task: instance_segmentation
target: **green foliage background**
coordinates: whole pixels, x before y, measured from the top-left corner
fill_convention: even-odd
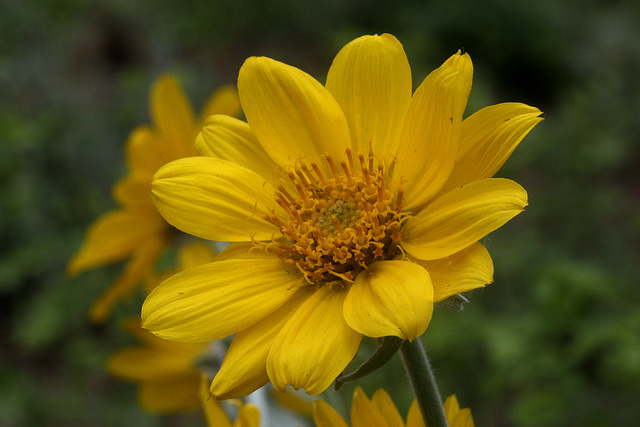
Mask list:
[[[518,100],[543,109],[546,119],[528,136],[499,174],[519,181],[529,192],[530,205],[524,213],[485,240],[495,262],[495,284],[470,296],[471,304],[459,314],[439,307],[423,339],[433,363],[443,395],[456,394],[463,407],[471,407],[478,426],[582,426],[631,425],[640,418],[640,182],[640,84],[640,5],[635,1],[530,2],[449,0],[396,2],[332,0],[314,3],[294,0],[140,1],[7,0],[0,3],[0,350],[0,425],[134,425],[138,426],[199,425],[199,415],[160,418],[147,415],[135,405],[135,387],[108,377],[103,366],[110,353],[130,341],[119,329],[120,318],[135,312],[141,298],[119,305],[113,320],[98,327],[87,320],[87,309],[119,272],[119,265],[88,272],[71,280],[64,275],[66,261],[79,248],[86,226],[113,206],[109,187],[125,172],[122,152],[129,130],[149,120],[147,102],[150,83],[163,72],[176,72],[197,107],[219,84],[234,83],[239,67],[248,55],[265,55],[302,68],[323,81],[333,57],[345,43],[362,34],[391,32],[405,45],[416,84],[461,46],[472,55],[475,67],[474,86],[467,114],[492,103]],[[388,367],[358,383],[369,393],[384,385],[405,412],[412,396],[396,359]],[[347,387],[345,405],[349,405],[351,386]],[[328,396],[339,406],[338,395]]]

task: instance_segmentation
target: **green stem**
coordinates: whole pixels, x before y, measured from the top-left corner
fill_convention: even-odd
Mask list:
[[[413,342],[405,341],[401,347],[401,357],[408,375],[424,420],[426,425],[430,427],[448,427],[448,424],[441,399],[430,364],[420,338],[415,338]]]

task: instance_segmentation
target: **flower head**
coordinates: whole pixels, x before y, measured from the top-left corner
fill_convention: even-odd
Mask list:
[[[357,387],[354,391],[353,401],[351,408],[351,423],[352,427],[363,426],[396,427],[426,427],[416,401],[414,400],[409,410],[405,423],[386,391],[381,389],[376,392],[370,401],[361,388]],[[456,396],[451,394],[445,401],[444,408],[449,427],[474,427],[470,409],[460,409]],[[321,400],[315,400],[314,405],[314,420],[317,427],[349,427],[343,419],[330,405]]]
[[[231,87],[220,88],[206,103],[200,119],[196,120],[191,106],[175,77],[166,75],[156,80],[151,91],[150,108],[154,126],[141,125],[130,134],[126,147],[127,176],[113,187],[113,197],[120,207],[104,215],[94,222],[88,230],[82,247],[69,263],[68,274],[75,275],[83,271],[129,258],[122,274],[94,305],[91,311],[91,318],[95,321],[105,321],[116,302],[130,294],[152,270],[157,260],[171,241],[171,227],[161,216],[153,204],[150,195],[153,174],[163,165],[177,159],[195,155],[194,142],[205,118],[213,114],[239,115],[240,109],[236,89]]]
[[[402,46],[392,35],[360,37],[341,49],[330,69],[325,87],[303,71],[268,58],[249,58],[239,71],[238,90],[247,123],[225,116],[211,116],[195,144],[202,157],[177,160],[160,169],[153,180],[154,203],[169,223],[186,232],[207,239],[235,242],[212,263],[177,274],[159,286],[147,299],[142,310],[143,326],[164,338],[181,341],[206,341],[236,334],[210,391],[222,398],[246,395],[270,380],[279,391],[289,384],[313,395],[324,391],[354,357],[363,335],[372,337],[395,336],[411,341],[423,333],[430,322],[433,303],[492,282],[492,259],[478,240],[519,214],[527,204],[527,192],[512,180],[491,178],[528,131],[540,121],[538,109],[514,102],[488,107],[462,120],[471,85],[472,65],[468,54],[457,53],[429,75],[412,95],[411,72]]]

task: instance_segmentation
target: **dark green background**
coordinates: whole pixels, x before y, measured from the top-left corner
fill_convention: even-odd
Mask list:
[[[121,265],[92,271],[70,281],[63,272],[68,258],[78,249],[87,225],[114,205],[109,196],[110,187],[124,172],[122,149],[130,129],[149,120],[147,102],[150,83],[163,72],[176,72],[197,107],[219,84],[234,83],[239,67],[248,55],[266,55],[302,68],[323,81],[332,59],[342,45],[362,34],[391,32],[405,45],[416,84],[461,46],[472,55],[475,67],[474,85],[467,113],[497,102],[520,101],[542,108],[547,119],[535,128],[498,174],[519,181],[529,192],[530,205],[524,213],[484,240],[495,260],[495,284],[469,295],[472,302],[461,314],[439,307],[424,337],[443,395],[456,393],[463,407],[471,407],[478,426],[584,426],[629,425],[640,418],[640,233],[638,169],[640,165],[640,12],[636,1],[526,2],[491,0],[484,3],[458,0],[392,2],[331,0],[324,2],[236,0],[211,1],[4,1],[0,5],[0,375],[0,425],[126,425],[147,426],[199,424],[199,416],[159,418],[146,415],[136,405],[134,387],[108,377],[102,366],[110,353],[130,341],[118,327],[120,318],[136,312],[140,299],[120,305],[111,322],[98,327],[87,321],[87,308],[115,277]],[[405,412],[411,396],[397,359],[388,368],[359,382],[369,393],[384,385]]]

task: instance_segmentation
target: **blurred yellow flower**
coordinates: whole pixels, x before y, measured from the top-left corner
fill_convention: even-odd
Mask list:
[[[509,179],[491,178],[522,139],[541,119],[539,109],[512,102],[485,108],[462,120],[471,86],[473,68],[469,55],[458,52],[433,71],[412,95],[411,71],[404,50],[396,37],[386,34],[358,38],[340,50],[329,71],[326,87],[298,69],[265,57],[248,58],[240,70],[237,87],[247,123],[222,115],[211,116],[195,142],[200,157],[177,160],[159,169],[153,180],[154,202],[165,219],[177,228],[204,239],[235,242],[212,263],[181,272],[164,282],[150,294],[142,308],[143,326],[164,339],[189,342],[208,341],[236,334],[210,390],[219,398],[243,397],[269,381],[281,391],[289,384],[314,396],[326,389],[354,357],[363,335],[372,337],[395,336],[412,341],[426,330],[432,315],[433,303],[492,282],[493,266],[488,252],[478,241],[522,211],[528,202],[524,188]]]
[[[68,270],[69,275],[77,275],[83,271],[129,258],[123,272],[113,285],[95,302],[90,314],[93,321],[100,322],[107,319],[115,303],[130,294],[152,270],[157,260],[171,241],[172,227],[160,216],[150,198],[152,176],[161,166],[176,159],[197,155],[194,146],[195,137],[201,129],[204,119],[213,114],[239,115],[240,107],[236,89],[231,87],[222,87],[206,103],[200,119],[196,120],[193,110],[175,77],[166,74],[155,81],[151,90],[150,109],[154,126],[139,125],[130,135],[126,147],[127,176],[114,186],[112,196],[120,207],[103,215],[90,226],[80,251],[69,261]]]
[[[412,403],[405,423],[387,392],[381,389],[376,392],[370,401],[361,388],[357,387],[354,391],[350,417],[351,416],[351,427],[367,427],[371,426],[382,427],[426,427],[416,401]],[[444,408],[449,427],[473,427],[474,424],[469,407],[461,410],[455,395],[451,395],[445,400]],[[322,400],[315,400],[314,405],[314,420],[317,427],[348,427],[348,425],[340,415],[327,403]]]

